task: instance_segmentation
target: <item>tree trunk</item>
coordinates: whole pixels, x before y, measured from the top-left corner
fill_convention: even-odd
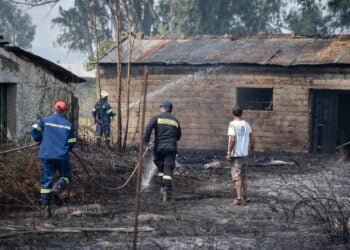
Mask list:
[[[126,112],[126,120],[124,133],[123,144],[122,143],[123,150],[125,150],[127,145],[128,131],[130,115],[130,109],[129,105],[130,99],[130,85],[131,65],[132,51],[134,40],[132,37],[131,32],[131,21],[126,0],[124,1],[126,13],[126,17],[128,28],[128,60],[127,69],[126,90],[126,98],[125,102]]]
[[[122,61],[121,52],[122,54],[121,43],[121,21],[120,8],[120,4],[119,0],[116,0],[115,23],[116,45],[117,54],[116,52],[117,60],[117,138],[116,145],[119,150],[122,148],[122,122],[121,103],[122,81],[121,71]]]

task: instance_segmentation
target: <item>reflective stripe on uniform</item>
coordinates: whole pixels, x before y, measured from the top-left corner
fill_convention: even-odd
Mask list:
[[[158,118],[157,123],[158,124],[164,124],[174,126],[177,128],[178,128],[178,123],[174,120],[169,119],[165,118]]]
[[[165,175],[164,174],[163,179],[168,180],[172,180],[172,177],[167,175]]]
[[[164,173],[159,172],[157,175],[160,177],[164,176]]]
[[[51,189],[41,189],[40,192],[42,194],[47,194],[51,192]]]
[[[65,177],[60,177],[66,182],[67,186],[69,183],[69,178]]]
[[[71,130],[71,127],[69,126],[57,124],[51,123],[46,122],[45,125],[48,126],[54,127],[61,128],[69,130]]]
[[[68,141],[68,143],[72,143],[76,142],[76,138],[69,138]]]
[[[94,108],[93,111],[94,112],[97,110]]]
[[[32,124],[32,127],[39,131],[42,131],[42,129],[38,124],[34,124],[33,126]]]
[[[110,109],[106,112],[109,113],[110,113],[114,110]]]

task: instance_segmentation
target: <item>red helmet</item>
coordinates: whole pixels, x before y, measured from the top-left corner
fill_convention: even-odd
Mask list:
[[[57,110],[64,111],[68,110],[68,106],[65,102],[61,101],[57,101],[54,106],[55,109]]]

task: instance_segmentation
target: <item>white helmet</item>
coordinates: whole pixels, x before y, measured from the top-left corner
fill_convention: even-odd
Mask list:
[[[102,92],[101,90],[101,97],[104,98],[109,96],[109,93],[108,92],[103,90]]]

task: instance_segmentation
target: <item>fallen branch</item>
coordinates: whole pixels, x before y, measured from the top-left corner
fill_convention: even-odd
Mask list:
[[[134,227],[126,227],[110,228],[106,228],[84,227],[73,227],[51,228],[35,228],[27,229],[29,228],[9,227],[0,227],[0,230],[6,231],[8,232],[4,234],[0,234],[0,237],[6,237],[18,234],[39,233],[73,233],[94,232],[111,232],[130,233],[134,231]],[[138,230],[140,232],[151,232],[155,231],[155,228],[147,227],[139,227]]]
[[[280,160],[268,160],[270,161],[262,160],[258,160],[249,163],[249,166],[255,166],[259,167],[268,166],[274,166],[291,165],[295,165],[296,163],[292,161],[293,162],[288,162]]]

